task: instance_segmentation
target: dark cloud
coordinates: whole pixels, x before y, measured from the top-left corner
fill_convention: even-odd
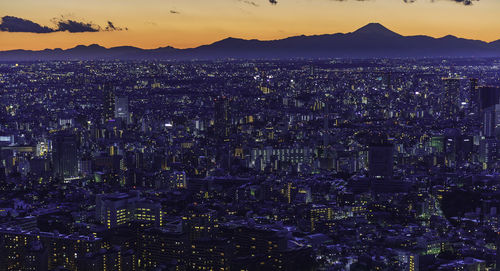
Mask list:
[[[62,16],[59,18],[55,18],[51,20],[55,26],[53,28],[41,25],[32,21],[12,16],[5,16],[0,19],[0,32],[15,32],[38,33],[50,33],[64,31],[72,33],[92,32],[107,31],[121,31],[129,29],[115,26],[111,21],[108,21],[106,26],[104,27],[88,22],[83,22],[79,20],[65,18]]]
[[[274,5],[276,5],[278,3],[277,0],[269,0],[270,3]]]
[[[90,22],[80,22],[75,20],[62,18],[55,18],[51,21],[56,25],[56,31],[67,31],[71,33],[93,32],[97,32],[101,31],[101,27]]]
[[[173,14],[180,14],[180,12],[175,10],[170,10],[170,13]]]
[[[3,16],[0,21],[0,31],[7,32],[19,32],[42,33],[50,33],[55,31],[50,28],[45,26],[41,26],[41,25],[31,21],[16,17],[12,16]]]
[[[116,27],[110,20],[109,22],[108,20],[107,25],[104,29],[106,30],[104,31],[117,31],[128,30],[128,28],[126,28]]]

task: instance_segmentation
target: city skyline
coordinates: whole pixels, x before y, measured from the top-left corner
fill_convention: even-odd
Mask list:
[[[180,48],[190,48],[211,43],[229,37],[248,39],[272,40],[301,35],[313,35],[350,32],[372,22],[378,22],[396,32],[406,36],[417,35],[428,35],[434,37],[440,37],[448,35],[491,42],[500,39],[500,30],[495,27],[500,21],[495,11],[500,8],[500,3],[496,1],[475,1],[465,4],[461,1],[442,0],[433,2],[421,0],[410,3],[400,0],[356,1],[308,1],[304,0],[282,1],[273,4],[266,0],[247,1],[229,0],[205,1],[164,1],[150,0],[139,3],[131,0],[119,1],[89,1],[83,2],[54,0],[41,2],[30,0],[2,3],[1,26],[0,37],[3,41],[0,45],[0,50],[26,49],[35,50],[58,48],[66,49],[79,45],[99,44],[105,47],[125,46],[134,46],[147,49],[169,46]],[[30,22],[41,27],[38,33],[20,32],[32,30],[20,29],[12,30],[12,18],[19,19],[15,22],[17,28],[21,23]]]
[[[500,28],[500,0],[63,0],[3,0],[0,16],[0,271],[36,270],[41,271],[181,271],[208,270],[231,271],[455,271],[459,270],[500,271]]]

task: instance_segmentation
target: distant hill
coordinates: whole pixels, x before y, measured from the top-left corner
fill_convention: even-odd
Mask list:
[[[225,59],[229,58],[246,59],[278,59],[301,58],[379,58],[430,57],[500,57],[500,40],[489,43],[482,41],[459,38],[450,35],[439,38],[435,38],[423,35],[417,36],[403,36],[390,30],[378,23],[371,23],[353,32],[308,36],[296,36],[283,39],[266,41],[229,38],[210,44],[188,49],[178,49],[171,47],[165,47],[154,49],[144,49],[128,46],[108,48],[97,45],[84,46],[80,45],[67,50],[57,49],[49,49],[38,51],[20,50],[0,51],[0,61],[68,60],[120,59],[125,60],[155,59],[166,60],[208,59]]]

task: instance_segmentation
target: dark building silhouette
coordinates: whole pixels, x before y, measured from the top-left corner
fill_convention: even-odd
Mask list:
[[[104,96],[103,113],[103,117],[105,121],[107,121],[113,119],[115,114],[115,97],[114,90],[111,84],[107,83],[109,84],[105,84],[104,89]]]
[[[447,129],[444,134],[443,141],[443,150],[445,157],[445,162],[446,166],[451,167],[456,167],[457,163],[469,160],[471,151],[473,150],[473,138],[469,136],[461,134],[459,130],[455,129]]]
[[[484,109],[483,116],[483,135],[487,137],[498,137],[500,134],[500,104],[497,104],[490,107]]]
[[[447,119],[452,119],[456,117],[459,110],[460,102],[460,79],[456,78],[444,78],[443,81],[444,85],[444,89],[442,107],[442,115]]]
[[[469,81],[469,91],[468,100],[469,104],[470,112],[477,114],[479,113],[479,104],[478,79],[476,78],[470,78]]]
[[[228,97],[223,96],[217,98],[214,100],[215,106],[214,123],[215,133],[218,139],[218,140],[222,141],[228,139],[230,134],[230,126],[231,122],[230,109],[230,101]]]
[[[53,143],[53,157],[54,172],[56,176],[62,179],[65,179],[78,176],[78,157],[77,139],[76,135],[72,134],[64,133],[60,133],[55,136]]]
[[[114,118],[117,119],[121,119],[124,123],[129,124],[130,124],[129,103],[128,97],[125,96],[121,97],[116,96],[114,100]]]
[[[485,109],[495,105],[496,104],[500,103],[500,88],[496,87],[485,86],[479,88],[479,108],[482,113]]]
[[[377,179],[391,179],[393,175],[393,166],[394,162],[393,157],[394,149],[394,145],[386,141],[373,142],[375,143],[370,144],[369,149],[369,155],[368,159],[369,167],[369,173],[370,177]]]
[[[382,77],[383,81],[383,86],[387,89],[392,89],[392,75],[389,71],[388,73],[384,73]]]

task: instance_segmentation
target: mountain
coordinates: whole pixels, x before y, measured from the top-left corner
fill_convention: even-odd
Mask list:
[[[388,29],[384,26],[378,23],[370,23],[353,32],[353,34],[360,36],[364,36],[362,35],[368,36],[389,37],[400,37],[402,36]]]
[[[178,49],[171,47],[163,47],[155,49],[144,49],[128,46],[106,48],[95,44],[87,46],[81,45],[66,50],[58,49],[48,49],[39,51],[19,50],[4,51],[0,52],[0,61],[68,60],[118,59],[129,60],[152,59],[175,60],[198,59],[225,59],[229,58],[246,59],[328,58],[372,58],[439,57],[500,57],[500,40],[489,43],[483,41],[459,38],[451,35],[437,38],[422,35],[416,36],[404,36],[394,32],[377,23],[371,23],[353,32],[307,36],[296,36],[283,39],[266,41],[241,39],[231,37],[210,44],[188,49]]]

